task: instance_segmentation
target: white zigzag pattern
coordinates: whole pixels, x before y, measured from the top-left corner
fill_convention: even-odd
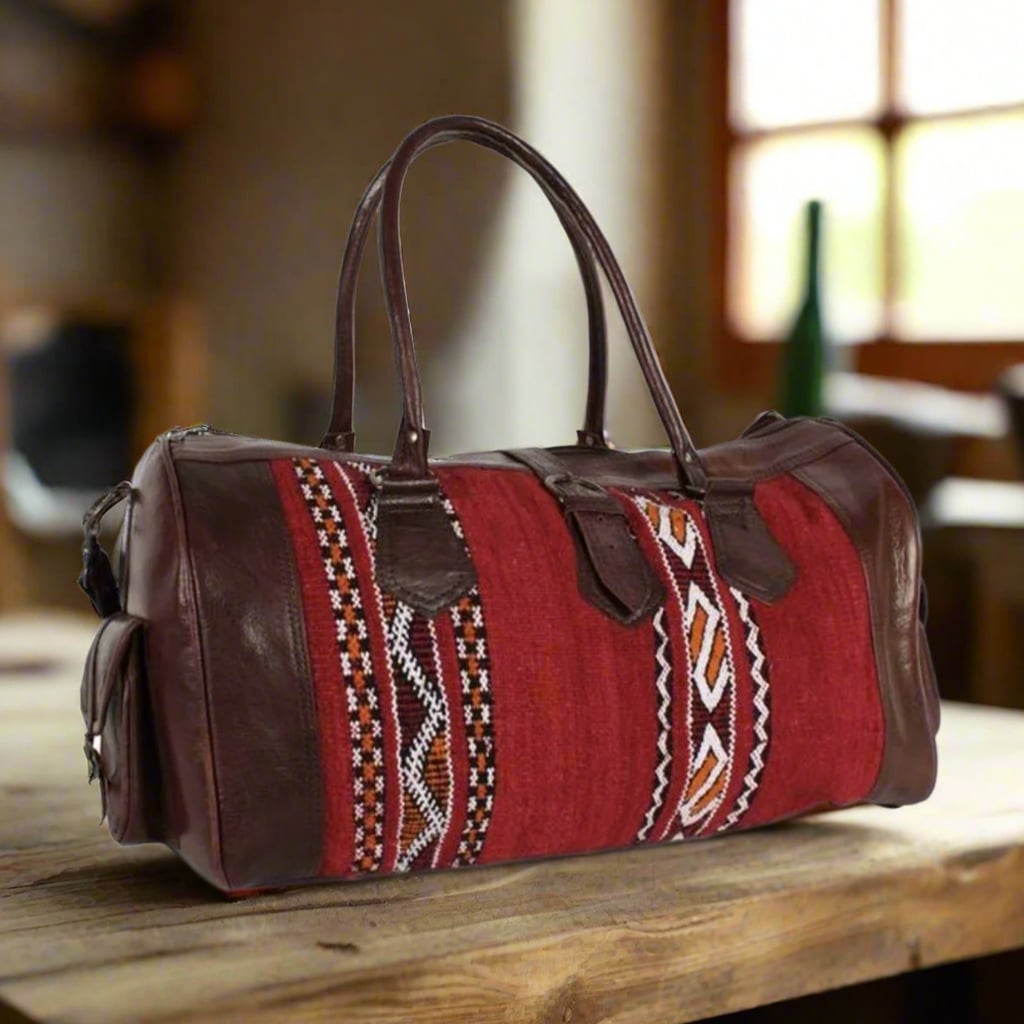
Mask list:
[[[400,767],[404,790],[409,792],[427,824],[409,847],[401,852],[396,863],[396,871],[408,870],[418,854],[430,843],[442,835],[448,820],[448,809],[441,806],[425,781],[424,773],[431,744],[436,736],[446,731],[448,715],[443,691],[427,676],[410,645],[410,631],[414,613],[406,603],[398,602],[392,619],[387,625],[387,643],[392,660],[412,687],[426,714],[420,729],[414,738]],[[436,634],[431,622],[429,626],[432,646],[436,649]]]
[[[730,729],[735,730],[736,724],[736,690],[735,681],[736,675],[732,650],[732,642],[727,620],[722,623],[725,641],[725,652],[722,662],[721,672],[725,674],[728,685],[729,715]],[[734,765],[735,743],[735,736],[733,734],[731,748],[727,756],[723,747],[721,753],[725,763],[721,767],[721,772],[717,769],[712,773],[715,779],[724,772],[725,780],[720,793],[701,814],[696,815],[695,820],[704,819],[709,822],[720,808],[728,790]],[[715,575],[711,572],[709,580],[712,599],[717,611],[725,608]],[[715,687],[711,687],[710,691],[700,684],[704,683],[701,673],[696,673],[699,689],[703,699],[706,693],[714,693]],[[707,552],[698,533],[697,542],[700,546],[705,561],[710,564]],[[684,810],[680,808],[680,820],[685,824]],[[715,739],[721,747],[719,738],[716,733]],[[721,699],[721,694],[718,694],[716,701]],[[706,790],[707,786],[702,786],[701,791]],[[710,632],[705,629],[705,637]],[[698,754],[697,763],[701,760]],[[714,709],[708,704],[709,710]],[[699,799],[696,794],[693,799]]]
[[[657,666],[656,686],[659,700],[657,718],[660,727],[657,746],[659,760],[655,771],[656,783],[643,824],[637,834],[636,841],[641,842],[647,838],[664,803],[664,797],[670,781],[671,760],[671,718],[672,696],[671,690],[672,670],[670,659],[670,639],[665,626],[665,609],[662,605],[653,618],[652,623],[657,641],[655,649],[655,658]]]
[[[754,732],[756,740],[750,756],[750,767],[744,778],[744,788],[735,806],[717,831],[722,831],[734,827],[749,808],[751,799],[759,784],[765,763],[764,756],[768,742],[768,726],[770,710],[768,702],[769,684],[764,671],[766,660],[760,642],[760,630],[751,613],[748,601],[738,589],[730,588],[746,631],[746,646],[752,657],[750,669],[755,688],[753,702],[755,713]]]
[[[668,508],[657,504],[658,514],[658,528],[651,527],[652,533],[659,542],[659,554],[669,583],[678,605],[682,607],[683,601],[678,582],[670,564],[667,550],[671,550],[678,558],[682,559],[687,568],[691,567],[696,543],[687,518],[683,545],[679,545],[672,532]],[[680,811],[678,807],[657,836],[657,841],[665,841]],[[641,495],[634,495],[633,499],[638,508],[647,516],[647,510],[653,503],[647,498]],[[680,678],[687,680],[691,672],[689,643],[682,643],[686,663],[685,674],[680,673]],[[689,700],[687,700],[687,713],[688,727],[692,728],[693,715]],[[690,766],[687,762],[686,771],[689,777]],[[685,697],[681,692],[678,697]]]
[[[684,623],[688,637],[697,607],[702,607],[709,617],[696,662],[687,666],[689,679],[709,711],[714,711],[727,690],[730,704],[730,722],[735,723],[735,687],[730,685],[735,677],[731,641],[727,628],[725,632],[726,651],[715,680],[707,680],[706,674],[715,628],[721,621],[721,595],[713,575],[710,580],[711,594],[706,594],[692,581],[689,586],[684,609]],[[710,819],[722,804],[732,770],[732,757],[727,755],[721,740],[709,722],[705,730],[699,751],[690,760],[684,793],[693,774],[709,750],[712,736],[720,763],[689,802],[682,797],[672,820],[679,821],[678,831],[673,840],[684,839],[683,827],[702,819]],[[685,528],[682,544],[673,534],[671,520],[671,508],[638,495],[633,500],[643,512],[653,503],[658,511],[658,524],[654,532],[663,549],[670,551],[688,569],[692,568],[697,551],[703,551],[703,542],[690,514],[684,513]],[[726,775],[726,784],[721,794],[700,813],[693,815],[690,809],[724,771]],[[678,599],[683,603],[673,572],[668,572]],[[689,725],[693,727],[692,704],[688,713]],[[660,838],[667,838],[671,827],[669,823]],[[685,645],[689,661],[689,643]]]
[[[698,536],[689,514],[685,516],[684,540],[681,544],[673,533],[670,514],[670,508],[666,506],[658,506],[659,521],[657,535],[659,540],[675,554],[683,563],[687,569],[691,569],[698,544]]]

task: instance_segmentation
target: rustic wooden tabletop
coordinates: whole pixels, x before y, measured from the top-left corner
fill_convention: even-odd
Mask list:
[[[77,691],[79,669],[91,628],[74,621],[35,619],[0,624],[0,781],[0,1021],[276,1021],[582,1022],[603,1021],[675,1024],[953,960],[1024,946],[1024,714],[946,704],[941,735],[940,784],[931,801],[905,810],[860,808],[714,841],[528,864],[314,888],[228,903],[161,848],[118,849],[98,823],[98,792],[86,787]]]

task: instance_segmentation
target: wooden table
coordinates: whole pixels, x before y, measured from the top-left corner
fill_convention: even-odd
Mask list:
[[[98,793],[86,787],[76,689],[79,664],[91,626],[35,622],[0,626],[0,657],[22,665],[0,674],[0,1001],[0,1020],[91,1021],[268,1021],[593,1022],[683,1022],[958,959],[1024,946],[1024,714],[947,704],[941,738],[941,778],[932,801],[900,811],[861,808],[716,841],[525,865],[321,887],[233,903],[223,901],[161,848],[118,849],[98,823]],[[41,646],[57,663],[46,671],[31,671],[30,654]]]

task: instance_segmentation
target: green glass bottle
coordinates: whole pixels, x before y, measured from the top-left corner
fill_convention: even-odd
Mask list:
[[[799,310],[783,349],[782,369],[779,392],[779,410],[786,416],[820,416],[823,411],[823,381],[826,357],[820,302],[820,253],[822,204],[814,199],[806,205],[806,261],[804,291]]]

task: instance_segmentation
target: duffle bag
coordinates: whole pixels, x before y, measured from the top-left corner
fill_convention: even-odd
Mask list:
[[[111,833],[119,842],[164,842],[213,885],[231,894],[314,881],[486,864],[710,837],[819,810],[866,802],[894,806],[923,800],[935,784],[938,699],[923,626],[920,531],[913,503],[895,472],[853,432],[835,421],[762,414],[736,441],[697,451],[684,425],[641,314],[608,243],[575,192],[541,155],[509,131],[479,118],[452,115],[426,123],[408,135],[367,189],[353,222],[339,284],[334,404],[327,434],[317,448],[244,437],[199,426],[158,436],[127,481],[87,514],[83,586],[104,619],[86,665],[82,696],[89,774],[98,778]],[[590,373],[585,422],[574,444],[431,459],[399,240],[399,204],[406,171],[423,151],[462,139],[504,154],[536,178],[567,231],[583,275],[590,320]],[[403,405],[391,458],[356,453],[352,426],[354,301],[358,267],[370,226],[378,217],[383,279]],[[669,441],[667,450],[619,451],[605,434],[606,338],[598,268],[605,275]],[[120,499],[127,499],[117,575],[99,543],[99,520]]]

